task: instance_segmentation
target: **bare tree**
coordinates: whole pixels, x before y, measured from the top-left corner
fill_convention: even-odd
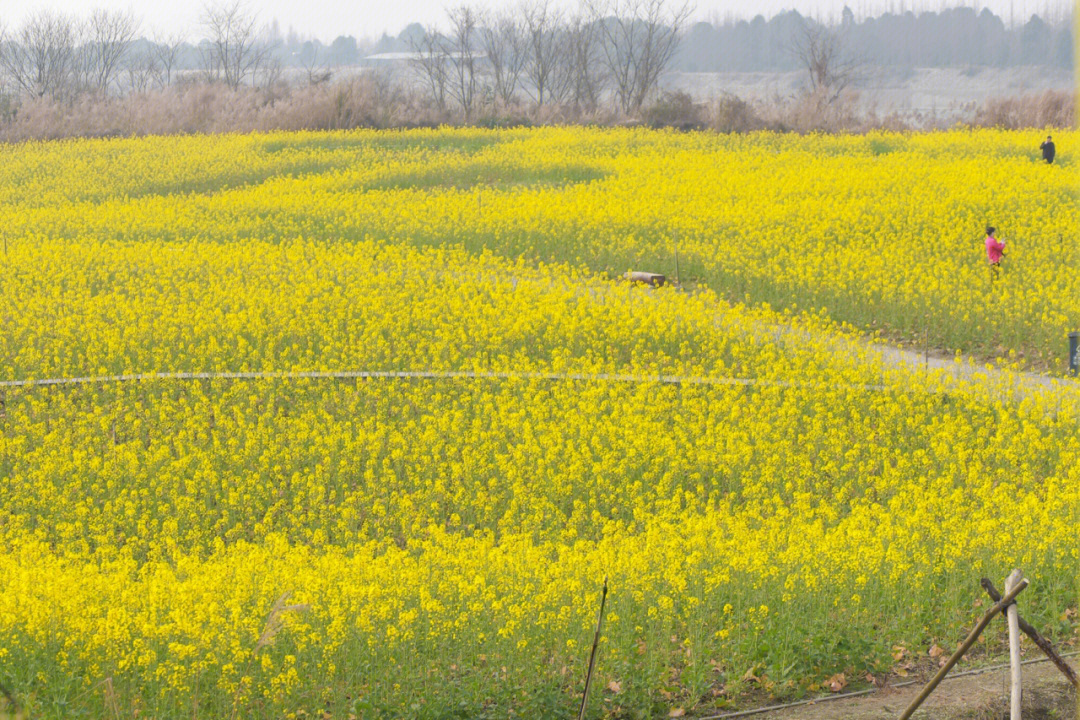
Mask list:
[[[412,52],[410,63],[414,71],[428,92],[440,112],[445,112],[447,107],[447,89],[449,82],[449,59],[448,42],[435,28],[426,28],[422,36],[409,39]]]
[[[304,63],[304,68],[306,72],[309,86],[312,86],[321,84],[329,81],[332,76],[332,72],[326,63],[320,66],[318,63],[318,46],[314,47],[309,61]]]
[[[209,36],[209,45],[203,48],[203,65],[209,79],[222,81],[229,87],[235,89],[248,80],[255,82],[261,70],[266,71],[271,59],[273,44],[260,36],[256,29],[256,15],[250,12],[240,0],[232,0],[226,3],[206,6],[201,21]]]
[[[504,9],[496,14],[489,14],[483,20],[480,30],[481,46],[486,56],[492,74],[493,90],[497,102],[504,107],[512,106],[528,56],[527,36],[519,16],[512,10]]]
[[[614,84],[615,98],[618,108],[625,113],[637,112],[656,88],[660,76],[668,66],[678,46],[681,31],[692,11],[690,4],[681,0],[585,0],[599,27],[604,64]]]
[[[475,47],[478,39],[478,23],[479,17],[477,11],[468,5],[461,5],[448,10],[451,31],[449,56],[451,79],[448,89],[451,96],[461,108],[466,121],[471,119],[476,99],[478,83],[478,60]]]
[[[152,48],[153,55],[159,70],[159,83],[164,87],[171,85],[174,72],[176,71],[180,53],[186,41],[185,35],[178,32],[167,35],[155,35]]]
[[[149,89],[151,83],[162,84],[163,72],[154,48],[149,47],[138,52],[128,53],[124,65],[124,70],[127,88],[132,92],[141,93]]]
[[[604,88],[605,78],[600,52],[600,35],[597,23],[588,16],[578,13],[570,17],[566,27],[565,60],[567,64],[569,77],[569,99],[573,104],[576,111],[594,112],[599,105]]]
[[[114,12],[99,9],[93,11],[85,23],[85,41],[81,47],[79,67],[81,78],[80,85],[92,91],[106,93],[117,77],[122,67],[124,58],[134,40],[140,24],[131,13],[118,11]]]
[[[561,44],[562,14],[553,4],[551,0],[535,0],[522,6],[527,44],[527,60],[523,69],[528,82],[526,90],[538,108],[555,99],[563,48]]]
[[[802,26],[793,39],[792,44],[792,51],[802,66],[808,71],[811,94],[818,96],[827,105],[834,103],[852,83],[856,77],[859,64],[856,58],[846,50],[846,28],[833,28],[808,20],[804,20]]]
[[[74,21],[67,16],[47,11],[39,11],[27,19],[17,32],[0,45],[0,66],[22,92],[35,97],[49,96],[58,97],[71,89],[71,77],[74,70],[78,40],[78,29]]]

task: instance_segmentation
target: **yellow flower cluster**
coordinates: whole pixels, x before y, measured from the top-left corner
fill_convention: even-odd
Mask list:
[[[37,717],[113,713],[148,715],[569,716],[580,690],[603,578],[610,580],[594,714],[654,713],[664,702],[732,701],[747,676],[779,695],[802,692],[842,669],[888,670],[892,645],[952,641],[971,615],[979,576],[1020,564],[1034,581],[1025,611],[1049,630],[1059,626],[1080,566],[1080,391],[1018,389],[1010,371],[965,382],[884,366],[827,316],[865,325],[857,309],[900,331],[904,314],[931,311],[942,332],[984,326],[1019,348],[1041,347],[1077,309],[1077,279],[1035,262],[1053,250],[1034,233],[1076,217],[1058,168],[1039,167],[1022,156],[1023,137],[991,132],[859,138],[734,137],[563,130],[313,134],[32,144],[1,149],[0,381],[165,372],[470,371],[480,377],[155,380],[0,388],[0,679]],[[945,205],[970,225],[988,196],[1033,234],[992,298],[979,283],[981,239],[949,240]],[[784,306],[848,299],[815,316],[726,303],[714,290],[644,289],[604,279],[602,271],[664,263],[677,245],[682,276]],[[925,278],[946,271],[955,284],[934,290]],[[855,302],[856,287],[874,287],[864,307]]]
[[[1024,133],[986,130],[939,133],[832,136],[680,134],[575,128],[489,132],[479,130],[235,136],[37,144],[0,149],[0,185],[9,197],[0,202],[0,231],[11,245],[53,239],[112,241],[360,240],[374,238],[440,246],[448,242],[515,258],[562,261],[620,275],[628,268],[657,270],[703,283],[730,297],[824,312],[833,319],[905,339],[928,336],[933,345],[1002,356],[1012,350],[1051,368],[1063,369],[1066,333],[1080,328],[1080,247],[1074,231],[1080,221],[1070,152],[1080,135],[1059,133],[1060,162],[1048,166],[1038,157],[1037,140]],[[992,288],[983,241],[985,225],[992,224],[1009,244],[1002,277]]]

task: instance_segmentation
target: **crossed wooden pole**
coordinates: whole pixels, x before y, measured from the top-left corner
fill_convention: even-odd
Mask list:
[[[951,669],[975,642],[992,620],[1000,613],[1005,613],[1010,629],[1011,694],[1010,714],[1011,720],[1020,720],[1021,682],[1020,674],[1019,631],[1026,633],[1075,687],[1080,687],[1076,674],[1049,642],[1032,626],[1021,618],[1015,603],[1016,598],[1029,584],[1020,570],[1014,570],[1006,580],[1005,595],[1001,596],[988,578],[983,578],[981,584],[995,604],[985,613],[960,646],[946,661],[936,674],[900,716],[899,720],[908,720],[946,676]]]

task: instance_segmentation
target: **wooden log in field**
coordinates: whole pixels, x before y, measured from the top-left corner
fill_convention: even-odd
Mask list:
[[[640,271],[629,271],[623,275],[625,279],[632,283],[640,283],[647,284],[654,287],[659,287],[665,284],[666,278],[663,274]]]

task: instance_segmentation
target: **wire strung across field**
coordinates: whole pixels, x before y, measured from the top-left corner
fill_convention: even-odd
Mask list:
[[[532,380],[634,383],[653,383],[673,385],[723,385],[792,388],[842,389],[881,392],[897,390],[887,385],[871,385],[803,382],[731,377],[706,377],[601,373],[597,374],[578,373],[470,371],[264,371],[260,372],[191,372],[127,374],[123,375],[33,379],[0,381],[0,388],[100,384],[149,381],[236,380],[361,379],[371,380],[388,379],[446,380],[461,379]]]

